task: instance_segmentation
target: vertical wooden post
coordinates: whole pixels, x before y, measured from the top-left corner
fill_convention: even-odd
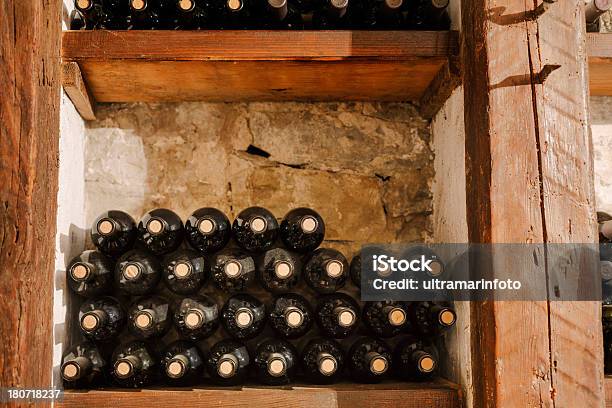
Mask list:
[[[52,362],[52,307],[56,201],[58,181],[58,147],[59,133],[61,4],[61,0],[43,0],[31,1],[5,0],[0,3],[0,314],[0,387],[47,387],[51,386]]]
[[[565,242],[593,243],[596,239],[592,160],[588,116],[588,101],[583,0],[566,0],[541,6],[539,0],[471,0],[462,2],[463,57],[465,98],[467,213],[470,242],[495,243]],[[549,406],[553,407],[604,406],[600,306],[595,302],[534,302],[479,302],[472,305],[472,339],[475,406]],[[546,266],[525,262],[520,277],[528,281],[546,298]],[[491,267],[496,268],[517,260],[496,259]],[[533,12],[538,6],[546,11],[536,18]]]

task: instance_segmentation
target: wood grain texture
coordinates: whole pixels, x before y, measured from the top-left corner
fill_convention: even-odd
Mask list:
[[[0,346],[0,387],[50,387],[52,370],[52,309],[55,218],[57,203],[60,82],[60,64],[61,0],[28,1],[8,0],[0,3],[0,87],[2,94],[0,99],[0,244],[0,332],[2,339]],[[11,406],[28,406],[24,403]]]
[[[606,374],[605,379],[605,404],[606,408],[612,408],[612,376]]]
[[[92,408],[135,408],[145,406],[152,408],[165,408],[176,405],[192,407],[229,408],[258,407],[301,407],[305,408],[318,407],[327,408],[390,407],[420,408],[424,407],[455,408],[461,407],[461,395],[456,385],[440,380],[439,382],[422,384],[390,383],[370,385],[340,384],[328,387],[318,386],[295,386],[283,388],[263,387],[249,387],[230,389],[157,390],[142,390],[138,391],[120,390],[77,392],[67,392],[63,401],[55,405],[60,408],[79,408],[85,406]]]
[[[597,96],[612,96],[612,33],[587,33],[587,51],[589,59],[589,77],[590,95]]]
[[[94,104],[95,103],[88,90],[85,84],[80,70],[76,62],[66,62],[62,64],[62,87],[74,105],[76,109],[84,120],[95,120]]]
[[[461,80],[460,63],[457,57],[450,57],[432,80],[423,94],[420,99],[419,107],[419,111],[424,118],[428,119],[432,119],[449,98],[455,89],[461,85]]]

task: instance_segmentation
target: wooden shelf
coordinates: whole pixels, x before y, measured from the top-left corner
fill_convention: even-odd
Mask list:
[[[587,36],[587,50],[589,58],[589,73],[590,91],[591,95],[608,96],[612,96],[612,34],[608,33],[589,33]]]
[[[432,81],[451,55],[456,55],[458,47],[456,32],[359,31],[68,31],[63,33],[62,56],[64,62],[77,62],[94,99],[98,102],[171,101],[247,101],[304,100],[320,101],[331,100],[413,100],[421,98]]]
[[[61,408],[122,408],[132,407],[165,408],[175,406],[218,408],[261,407],[281,407],[370,408],[400,407],[407,408],[436,407],[441,408],[458,408],[462,406],[461,394],[458,386],[444,380],[438,380],[431,383],[387,383],[371,385],[349,384],[339,384],[327,387],[321,386],[295,386],[285,388],[263,387],[253,387],[213,389],[208,388],[183,390],[169,389],[124,390],[78,391],[66,391],[64,401],[55,405]]]

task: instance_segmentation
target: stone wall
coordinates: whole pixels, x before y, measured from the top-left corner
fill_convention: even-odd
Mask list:
[[[434,175],[429,126],[410,104],[335,103],[316,104],[300,103],[255,103],[245,104],[178,103],[174,104],[124,104],[102,105],[98,112],[98,121],[90,123],[86,133],[86,166],[87,218],[90,223],[98,213],[110,208],[122,208],[137,217],[153,207],[170,207],[184,217],[201,206],[216,206],[232,217],[250,205],[263,205],[280,217],[292,207],[309,206],[320,212],[327,222],[327,239],[350,256],[362,242],[403,242],[429,240],[432,233],[430,218],[432,207],[431,183]]]

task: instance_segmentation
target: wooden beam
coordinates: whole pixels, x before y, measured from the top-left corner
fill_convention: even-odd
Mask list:
[[[439,71],[429,85],[420,99],[419,108],[420,114],[425,118],[429,120],[433,118],[441,108],[451,95],[454,90],[461,85],[461,80],[460,63],[458,57],[450,57],[444,65]]]
[[[533,20],[534,2],[520,1],[474,0],[462,3],[463,69],[465,94],[466,164],[468,227],[470,241],[485,243],[596,242],[592,158],[588,126],[588,105],[584,21],[581,0],[569,0],[548,5],[546,13]],[[596,302],[568,302],[557,304],[545,301],[523,302],[473,302],[471,318],[474,388],[474,405],[478,407],[499,406],[603,406],[600,316]],[[518,278],[530,283],[534,296],[547,300],[546,262],[511,259],[497,256],[490,265],[479,265],[494,271],[513,266]]]
[[[0,211],[0,320],[0,331],[3,339],[0,343],[0,383],[2,387],[43,388],[51,386],[53,318],[52,314],[55,234],[55,217],[57,204],[60,78],[61,0],[29,1],[7,0],[0,2],[0,87],[2,94],[0,98]]]
[[[96,119],[94,109],[95,111],[95,100],[91,97],[83,78],[77,62],[66,62],[62,64],[62,87],[83,119],[88,121]]]

